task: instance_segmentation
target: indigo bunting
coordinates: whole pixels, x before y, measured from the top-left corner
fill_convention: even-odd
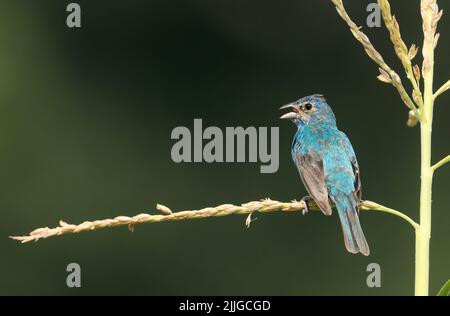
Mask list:
[[[343,231],[345,245],[347,250],[352,253],[361,253],[367,256],[370,252],[367,242],[362,230],[359,219],[359,205],[361,198],[361,185],[359,168],[354,150],[347,136],[337,128],[335,116],[323,95],[317,94],[305,97],[295,102],[286,105],[280,108],[291,110],[280,118],[289,119],[294,122],[297,127],[297,131],[293,140],[291,150],[292,158],[298,170],[303,183],[309,195],[302,199],[305,203],[305,210],[308,211],[308,199],[313,199],[325,215],[332,215],[330,200],[336,205]]]

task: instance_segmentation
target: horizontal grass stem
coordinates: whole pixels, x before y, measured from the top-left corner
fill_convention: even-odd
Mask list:
[[[225,204],[214,207],[209,207],[197,210],[174,212],[166,206],[157,203],[156,208],[164,214],[153,215],[142,213],[133,217],[125,216],[120,216],[110,219],[106,219],[91,221],[86,221],[78,225],[70,224],[63,221],[59,221],[59,226],[52,228],[45,227],[36,229],[25,236],[11,236],[12,239],[25,243],[50,237],[96,230],[103,228],[124,226],[128,226],[129,230],[133,231],[135,225],[146,223],[153,223],[167,221],[173,221],[193,219],[226,216],[234,214],[241,215],[257,213],[282,212],[301,212],[305,210],[305,202],[301,201],[281,202],[269,199],[262,199],[264,200],[250,202],[239,205]],[[392,214],[400,217],[407,221],[416,229],[418,225],[411,218],[400,212],[371,201],[362,201],[359,208],[363,211],[379,211]],[[318,206],[313,202],[308,202],[308,210],[319,211]]]

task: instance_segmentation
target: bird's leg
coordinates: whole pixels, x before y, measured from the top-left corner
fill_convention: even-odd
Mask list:
[[[308,213],[309,211],[309,205],[308,203],[312,201],[314,201],[312,197],[310,196],[305,196],[299,201],[304,204],[304,209],[302,210],[302,214],[304,215]]]

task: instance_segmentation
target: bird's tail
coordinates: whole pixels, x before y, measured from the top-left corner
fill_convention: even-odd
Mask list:
[[[345,245],[347,250],[352,253],[361,253],[366,256],[370,255],[370,250],[367,242],[361,227],[358,214],[358,207],[353,197],[343,196],[336,200],[336,205],[342,226],[344,238]]]

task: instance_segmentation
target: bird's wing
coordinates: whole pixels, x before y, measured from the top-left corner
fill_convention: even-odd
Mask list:
[[[331,215],[332,211],[331,207],[329,203],[328,195],[324,172],[323,163],[318,154],[311,151],[306,154],[299,154],[296,150],[293,155],[299,172],[306,189],[311,196],[325,215]]]
[[[348,138],[345,134],[341,132],[343,135],[343,143],[344,149],[347,154],[348,157],[351,162],[354,176],[355,177],[354,184],[354,189],[353,193],[355,200],[358,205],[361,200],[362,191],[361,190],[360,171],[354,150]]]

